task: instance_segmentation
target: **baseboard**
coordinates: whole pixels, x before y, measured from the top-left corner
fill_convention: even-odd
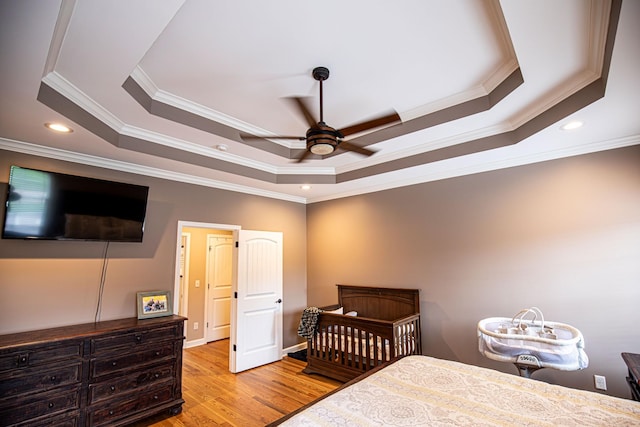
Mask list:
[[[307,348],[307,342],[303,342],[287,348],[282,350],[282,357],[286,356],[290,352],[294,352],[302,350]],[[186,341],[184,344],[184,348],[190,348],[198,346],[207,344],[206,340],[204,338],[196,340]]]
[[[282,355],[283,357],[287,355],[288,353],[293,352],[299,351],[307,348],[307,344],[305,341],[294,346],[289,347],[285,349],[283,349]]]
[[[203,338],[201,339],[189,341],[185,341],[184,346],[184,348],[189,348],[196,347],[198,346],[207,344],[206,340]]]

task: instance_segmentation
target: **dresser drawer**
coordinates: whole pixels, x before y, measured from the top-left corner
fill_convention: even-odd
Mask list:
[[[56,387],[74,384],[79,384],[81,381],[81,361],[74,364],[44,369],[29,369],[15,370],[15,375],[7,375],[0,381],[0,399],[11,396],[16,396],[20,394],[41,392]]]
[[[173,365],[161,364],[163,365],[150,366],[139,371],[128,373],[123,377],[117,377],[97,383],[91,384],[89,388],[89,395],[88,404],[91,404],[144,387],[154,386],[165,382],[173,383],[174,380],[175,370]]]
[[[169,385],[153,390],[146,390],[144,394],[133,394],[130,398],[118,400],[110,401],[98,408],[91,408],[88,415],[88,421],[90,426],[94,426],[109,425],[119,419],[139,411],[151,409],[156,406],[173,401],[173,385]]]
[[[147,365],[152,364],[167,358],[174,358],[175,354],[174,343],[165,343],[165,345],[152,347],[145,350],[136,349],[129,353],[125,352],[114,354],[109,357],[104,357],[91,360],[90,372],[91,378],[95,379],[101,376],[128,369],[133,369],[138,366],[142,367]]]
[[[35,395],[12,402],[13,405],[0,408],[0,422],[4,425],[10,425],[34,418],[57,415],[63,411],[79,409],[80,395],[80,388],[76,387],[52,391]]]
[[[80,410],[76,410],[74,411],[51,417],[49,416],[43,417],[39,419],[30,420],[28,422],[17,425],[20,427],[78,427],[80,424],[79,420],[80,416]]]
[[[173,315],[143,320],[133,317],[0,335],[0,427],[123,427],[168,410],[175,414],[179,413],[184,401],[182,397],[182,358],[185,317]]]
[[[182,338],[178,333],[178,326],[175,325],[168,327],[137,331],[119,335],[114,335],[92,339],[91,342],[91,351],[92,355],[114,349],[120,347],[127,347],[136,346],[143,347],[155,344],[159,341]]]
[[[0,380],[4,379],[4,374],[8,371],[24,368],[40,366],[53,363],[62,360],[78,359],[82,358],[83,353],[82,348],[82,341],[63,341],[54,344],[40,347],[32,346],[21,350],[19,347],[8,352],[4,352],[0,353]]]

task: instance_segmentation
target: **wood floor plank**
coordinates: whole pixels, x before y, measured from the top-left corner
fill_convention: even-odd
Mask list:
[[[317,375],[309,375],[302,373],[306,363],[286,356],[280,361],[236,374],[230,373],[228,365],[229,340],[220,340],[206,345],[185,349],[183,353],[183,397],[185,401],[182,412],[176,416],[160,415],[134,424],[130,427],[189,427],[212,426],[240,426],[244,427],[263,426],[293,411],[340,386],[340,382]]]

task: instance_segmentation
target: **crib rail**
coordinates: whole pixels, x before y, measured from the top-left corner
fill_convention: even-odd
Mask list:
[[[414,314],[394,321],[390,321],[326,313],[321,313],[318,320],[317,333],[307,341],[307,366],[303,372],[308,373],[317,373],[334,378],[340,381],[348,381],[373,368],[410,354],[421,354],[420,314]]]

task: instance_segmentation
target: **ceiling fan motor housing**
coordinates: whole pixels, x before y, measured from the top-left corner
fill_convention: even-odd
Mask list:
[[[308,150],[317,155],[326,155],[332,153],[339,143],[338,138],[340,138],[341,134],[333,128],[328,126],[323,122],[319,122],[317,127],[309,129],[306,134],[307,146]]]

